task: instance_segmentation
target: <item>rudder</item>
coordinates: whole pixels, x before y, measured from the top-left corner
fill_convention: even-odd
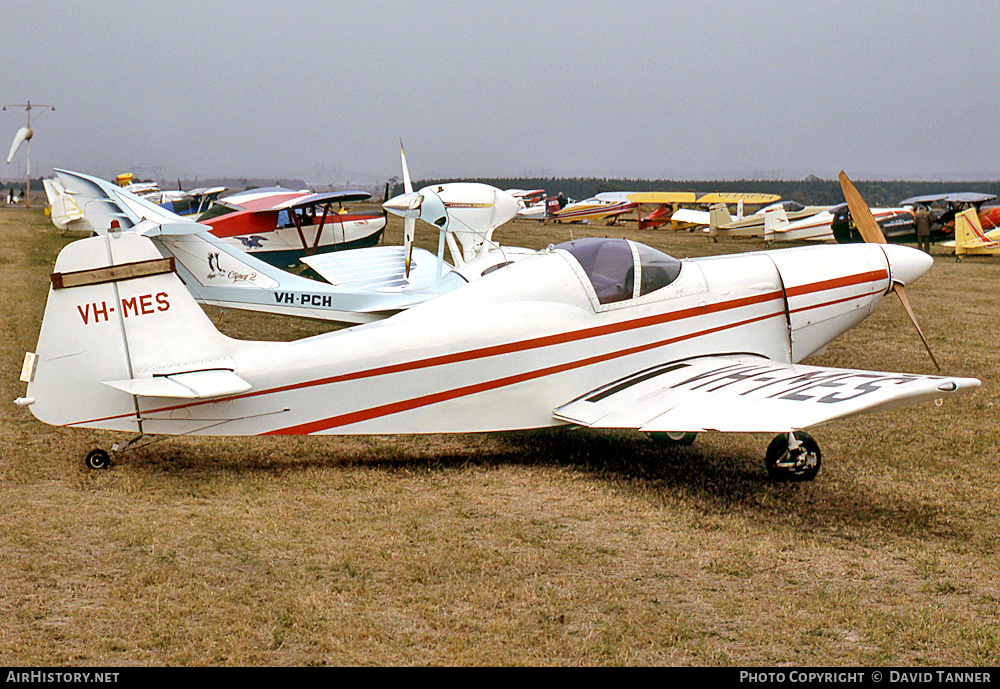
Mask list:
[[[216,330],[173,271],[173,259],[163,258],[148,238],[132,233],[117,233],[71,242],[57,257],[33,364],[25,374],[29,382],[26,400],[37,419],[52,425],[75,425],[125,431],[142,431],[141,396],[199,396],[196,391],[171,391],[169,375],[213,372],[234,377],[231,355],[242,343],[224,336]]]

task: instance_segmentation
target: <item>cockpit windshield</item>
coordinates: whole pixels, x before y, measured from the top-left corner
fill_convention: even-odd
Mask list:
[[[600,304],[608,304],[648,294],[671,283],[680,273],[681,263],[668,255],[646,246],[622,239],[587,238],[559,244],[555,248],[567,251],[578,261],[590,280]]]

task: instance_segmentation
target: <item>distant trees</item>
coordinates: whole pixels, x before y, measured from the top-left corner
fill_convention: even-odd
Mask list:
[[[803,180],[641,180],[598,178],[488,178],[473,180],[436,179],[415,181],[414,188],[454,181],[475,181],[493,185],[499,188],[545,189],[551,197],[560,192],[573,199],[580,200],[608,191],[668,191],[773,193],[806,205],[834,205],[844,202],[838,180],[823,180],[811,175]],[[964,191],[973,191],[1000,196],[1000,181],[963,182],[865,181],[854,180],[855,185],[871,206],[893,206],[903,199],[919,195]],[[392,195],[402,193],[402,185],[396,184]]]

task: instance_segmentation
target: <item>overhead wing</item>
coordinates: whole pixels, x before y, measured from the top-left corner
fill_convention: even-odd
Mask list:
[[[351,190],[353,191],[342,191],[310,194],[282,201],[271,206],[267,209],[258,208],[255,210],[280,210],[303,207],[328,203],[344,203],[368,200],[372,196],[369,192]]]
[[[759,193],[727,192],[714,192],[699,196],[696,202],[705,204],[714,203],[720,203],[735,204],[741,201],[746,205],[763,205],[776,202],[781,199],[780,195]]]
[[[750,355],[702,357],[675,362],[643,371],[601,387],[555,410],[553,415],[560,420],[594,428],[629,428],[654,432],[785,432],[817,426],[836,419],[871,411],[947,397],[980,386],[978,379],[830,368],[776,362]]]
[[[917,204],[931,204],[937,202],[942,202],[968,204],[981,204],[996,198],[996,195],[976,192],[958,192],[956,193],[944,193],[910,197],[899,202],[899,206],[905,206]]]
[[[667,203],[696,203],[697,195],[693,192],[631,192],[626,194],[626,199],[631,202],[638,203],[660,204]]]

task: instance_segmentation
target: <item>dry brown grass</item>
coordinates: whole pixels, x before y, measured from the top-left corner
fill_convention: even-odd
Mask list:
[[[45,427],[10,402],[24,391],[17,379],[24,350],[34,349],[54,254],[65,241],[39,211],[1,209],[0,214],[0,351],[0,505],[0,665],[687,665],[996,665],[1000,660],[998,637],[1000,487],[996,424],[999,258],[971,258],[960,264],[938,252],[934,270],[908,291],[945,371],[982,378],[981,390],[940,407],[921,406],[839,422],[814,432],[824,449],[824,469],[813,484],[770,484],[760,461],[768,437],[703,434],[693,447],[663,451],[637,434],[557,430],[469,436],[166,440],[129,454],[108,472],[86,472],[81,459],[89,447],[122,439],[109,434]],[[929,373],[930,364],[899,306],[887,299],[875,316],[831,346],[822,363]],[[681,256],[752,249],[753,241],[711,243],[685,234],[636,230],[574,226],[574,234],[628,235]],[[294,338],[325,329],[321,324],[214,311],[229,333],[251,338],[283,327]],[[497,233],[502,242],[539,247],[569,238],[569,227],[520,223]]]

